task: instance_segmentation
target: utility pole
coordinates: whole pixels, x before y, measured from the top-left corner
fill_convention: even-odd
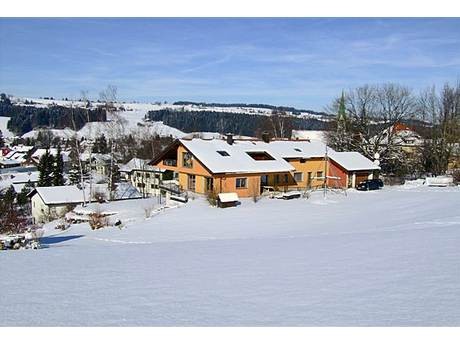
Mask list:
[[[323,191],[323,197],[326,198],[327,191],[327,187],[328,165],[328,147],[329,146],[325,145],[325,159],[324,174]]]

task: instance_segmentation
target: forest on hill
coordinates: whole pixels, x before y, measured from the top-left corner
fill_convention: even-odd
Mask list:
[[[161,121],[165,124],[185,132],[208,132],[231,133],[238,135],[253,136],[260,136],[262,131],[267,131],[275,134],[283,127],[283,136],[290,136],[290,133],[293,128],[298,129],[323,130],[329,126],[328,122],[312,118],[299,118],[294,116],[278,115],[267,116],[241,113],[206,111],[180,111],[168,109],[160,109],[162,110],[149,111],[145,118],[152,121]]]
[[[277,106],[265,104],[261,104],[233,103],[210,103],[202,102],[180,101],[172,103],[175,105],[191,105],[209,107],[215,107],[228,108],[232,107],[255,108],[259,108],[280,111],[287,112],[291,112],[296,115],[300,115],[302,113],[307,113],[315,115],[324,116],[332,116],[324,112],[320,112],[311,110],[299,109],[293,107],[285,106]]]
[[[13,104],[7,97],[1,96],[0,103],[0,116],[5,117],[10,117],[8,124],[8,129],[18,135],[21,135],[34,129],[42,127],[60,129],[67,128],[74,128],[74,121],[76,130],[81,129],[87,122],[100,121],[106,121],[106,111],[102,108],[91,109],[83,108],[71,108],[62,106],[54,105],[46,107],[38,107],[23,105],[19,105]]]

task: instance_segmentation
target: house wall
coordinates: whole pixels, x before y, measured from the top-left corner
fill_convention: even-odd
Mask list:
[[[346,170],[334,161],[329,159],[328,176],[332,177],[336,177],[339,179],[328,179],[328,187],[335,188],[348,188],[348,186],[349,180],[348,182],[349,174],[347,170]]]
[[[63,217],[68,211],[70,207],[75,206],[79,203],[73,204],[68,204],[48,205],[43,202],[43,200],[37,192],[31,199],[32,211],[32,215],[34,224],[39,224],[44,223]]]
[[[292,184],[290,179],[289,185],[293,184],[298,188],[304,189],[308,187],[315,188],[320,187],[324,184],[324,180],[316,178],[318,172],[322,172],[325,177],[327,173],[325,170],[325,163],[324,158],[312,158],[303,160],[299,159],[289,159],[288,162],[295,168],[295,172],[302,172],[302,181],[295,182],[294,177],[294,171],[292,174]],[[276,175],[274,175],[269,177],[269,182],[274,186],[276,185],[276,181],[274,180]],[[308,173],[311,173],[312,180],[308,181]],[[277,185],[284,186],[287,184],[283,183]],[[282,175],[279,179],[284,181]]]
[[[256,196],[260,195],[260,191],[261,187],[260,185],[261,179],[261,174],[237,174],[233,175],[217,176],[214,180],[214,190],[218,193],[226,193],[235,192],[238,196],[242,198]],[[237,178],[246,178],[247,183],[245,188],[236,188],[236,182]]]
[[[159,185],[162,179],[162,173],[149,170],[133,170],[129,176],[129,180],[134,187],[142,194],[146,196],[148,195],[153,196],[159,195],[160,191],[159,189]]]

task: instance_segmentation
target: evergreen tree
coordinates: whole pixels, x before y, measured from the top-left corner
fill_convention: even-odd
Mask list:
[[[38,166],[39,174],[39,180],[38,185],[41,186],[52,186],[53,182],[52,174],[53,174],[54,159],[53,155],[50,154],[48,149],[46,149],[45,154],[44,153],[40,159]]]
[[[64,185],[64,179],[63,174],[64,168],[64,164],[60,145],[58,145],[57,152],[53,168],[53,185],[56,186],[60,186]]]
[[[32,182],[28,181],[21,190],[21,192],[17,194],[17,202],[19,206],[23,207],[28,204],[29,200],[27,196],[32,190],[33,190],[34,186]]]

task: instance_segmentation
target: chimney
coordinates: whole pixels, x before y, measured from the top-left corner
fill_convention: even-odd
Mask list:
[[[270,141],[270,136],[269,132],[266,132],[266,131],[262,133],[262,139],[265,143],[269,143]]]
[[[227,133],[226,136],[226,140],[229,145],[232,145],[234,143],[233,134],[229,133]]]

